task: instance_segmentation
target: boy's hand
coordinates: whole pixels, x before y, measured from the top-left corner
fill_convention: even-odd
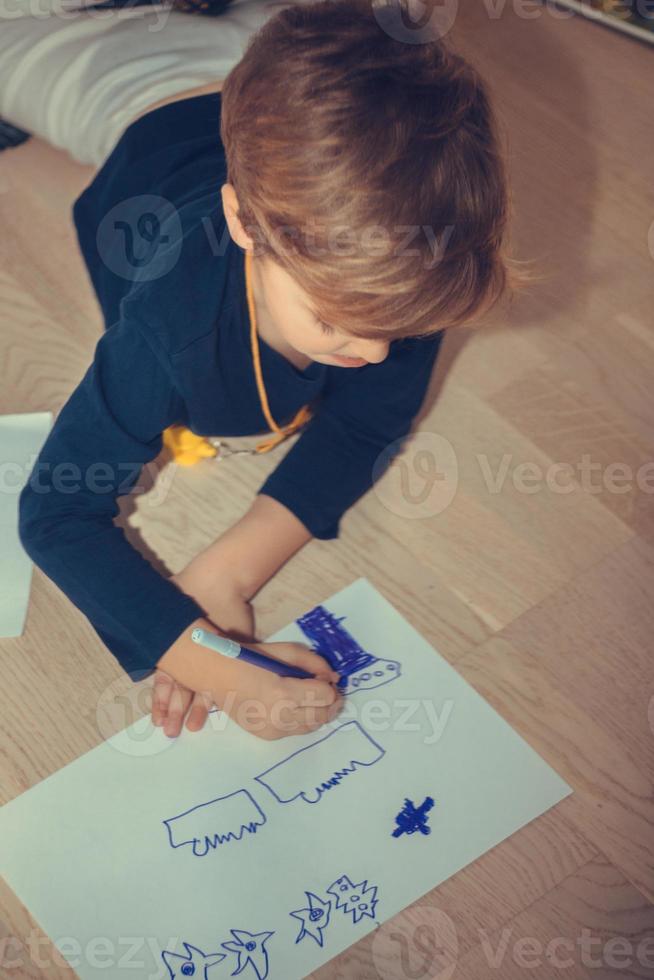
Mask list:
[[[158,661],[164,665],[154,674],[153,723],[164,724],[164,731],[171,736],[179,734],[187,711],[187,729],[200,730],[214,701],[244,728],[265,739],[314,730],[340,712],[344,699],[332,684],[339,678],[324,659],[302,644],[288,643],[256,644],[253,610],[250,601],[260,587],[311,537],[309,530],[285,506],[261,493],[257,495],[248,512],[232,527],[172,577],[184,593],[193,596],[206,613],[193,624],[206,629],[213,628],[254,649],[302,667],[317,675],[315,679],[285,678],[242,661],[230,661],[192,643],[188,629]]]
[[[291,734],[301,734],[315,730],[337,715],[343,707],[343,697],[334,686],[339,676],[321,656],[300,643],[279,642],[275,643],[249,643],[250,647],[279,660],[315,673],[315,679],[300,679],[284,677],[242,661],[233,661],[235,683],[222,698],[222,707],[242,728],[266,740],[276,739]],[[158,669],[155,673],[153,690],[152,719],[154,725],[161,726],[168,737],[179,736],[185,717],[187,730],[200,731],[215,700],[206,692],[196,693],[176,681],[165,671]]]
[[[238,682],[224,697],[222,707],[241,727],[263,739],[270,740],[314,731],[336,716],[343,708],[343,697],[334,685],[339,676],[322,657],[302,644],[289,642],[249,643],[249,647],[276,659],[307,670],[316,675],[313,679],[299,679],[281,676],[243,661],[235,661],[238,671]]]
[[[209,694],[197,693],[181,684],[163,670],[155,671],[151,710],[152,724],[162,728],[168,737],[178,737],[186,718],[186,728],[192,731],[202,730],[213,702]],[[223,587],[206,592],[201,592],[202,578],[195,574],[192,561],[187,568],[171,578],[184,591],[203,603],[208,615],[222,630],[241,642],[247,642],[254,633],[254,616],[252,606],[228,581],[224,581]]]
[[[248,646],[281,661],[303,668],[315,674],[315,680],[283,677],[243,661],[232,661],[236,682],[222,699],[222,707],[241,727],[264,739],[276,739],[291,734],[300,734],[315,730],[339,713],[343,705],[343,698],[333,685],[340,677],[322,657],[302,644],[289,642],[261,643],[249,642]],[[164,670],[155,671],[152,701],[152,720],[154,725],[162,727],[168,737],[178,737],[186,717],[186,728],[191,731],[201,731],[215,698],[207,692],[195,692],[177,681]]]
[[[152,724],[163,728],[166,735],[175,738],[181,732],[185,717],[188,731],[200,732],[214,703],[207,693],[197,693],[177,681],[163,670],[156,670],[154,677],[154,685],[152,689]],[[220,624],[220,628],[243,643],[254,634],[254,615],[251,604],[225,581],[223,588],[212,591],[210,595],[200,594],[201,577],[194,575],[194,567],[192,561],[186,570],[172,576],[172,581],[177,583],[184,592],[203,602],[212,621]]]

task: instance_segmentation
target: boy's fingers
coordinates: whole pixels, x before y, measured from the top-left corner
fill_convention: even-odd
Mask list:
[[[331,668],[327,660],[303,644],[282,642],[263,645],[266,653],[276,658],[320,676],[335,682],[339,680],[339,674]]]
[[[301,680],[289,677],[289,690],[298,707],[326,707],[341,699],[340,695],[334,687],[326,681],[318,679],[314,680]]]
[[[152,706],[151,711],[153,724],[159,725],[166,713],[171,694],[175,684],[174,679],[169,675],[164,672],[158,672],[155,675],[154,684],[152,692]]]
[[[344,699],[340,695],[332,704],[325,706],[318,706],[314,704],[306,707],[294,707],[290,717],[285,716],[283,719],[274,721],[264,732],[254,732],[261,737],[267,739],[280,739],[289,735],[309,733],[319,729],[337,715],[342,710]],[[308,681],[298,681],[301,685],[306,685]]]
[[[194,731],[200,730],[204,726],[211,704],[209,698],[201,693],[197,693],[193,699],[186,721],[186,727]]]
[[[175,684],[168,703],[168,708],[166,718],[164,725],[164,731],[167,736],[175,736],[180,733],[183,720],[194,693],[188,689]]]
[[[298,661],[297,665],[305,669],[326,680],[336,683],[340,677],[339,673],[333,669],[325,658],[313,651],[307,649],[306,651],[301,649],[298,655]]]

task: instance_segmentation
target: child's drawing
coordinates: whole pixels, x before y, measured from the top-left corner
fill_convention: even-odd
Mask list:
[[[345,696],[359,691],[376,688],[398,678],[401,674],[401,664],[397,661],[379,658],[364,650],[354,638],[341,624],[346,617],[336,617],[323,606],[319,605],[295,621],[311,642],[315,650],[329,662],[332,668],[342,674],[338,686]]]
[[[385,750],[366,733],[358,722],[352,721],[344,724],[326,736],[297,751],[279,763],[254,778],[263,784],[282,803],[289,803],[300,797],[307,803],[316,804],[325,792],[337,786],[347,777],[352,775],[358,767],[373,765],[384,756]]]
[[[244,930],[230,929],[231,933],[234,938],[233,941],[220,943],[222,947],[236,954],[238,958],[237,968],[232,972],[232,976],[238,975],[250,964],[258,980],[265,980],[268,974],[269,966],[268,955],[265,944],[275,932],[270,931],[254,934]]]
[[[184,956],[165,950],[161,954],[170,974],[170,980],[180,980],[191,977],[195,980],[210,980],[206,971],[226,958],[224,953],[217,953],[205,954],[200,950],[185,942],[183,944],[189,956]]]
[[[170,846],[174,848],[191,845],[194,856],[203,857],[211,850],[230,841],[240,841],[245,833],[254,834],[258,828],[266,823],[266,816],[247,790],[241,789],[235,792],[198,805],[177,816],[163,821],[168,831]]]
[[[424,835],[431,834],[431,828],[427,826],[428,812],[434,807],[434,801],[431,797],[427,796],[421,805],[417,808],[410,799],[405,799],[404,807],[395,818],[397,826],[392,832],[392,836],[396,838],[400,837],[404,833],[409,835],[419,831]]]
[[[278,741],[261,740],[235,723],[207,727],[165,750],[165,735],[153,725],[151,753],[137,759],[129,747],[143,738],[142,718],[70,764],[0,807],[0,870],[4,881],[49,937],[106,935],[115,946],[138,930],[152,947],[149,968],[131,971],[138,980],[248,980],[296,980],[300,977],[350,976],[354,980],[375,976],[374,965],[389,978],[403,976],[408,968],[383,941],[372,964],[323,968],[327,962],[363,936],[382,938],[380,926],[563,799],[572,790],[454,668],[364,580],[324,602],[368,650],[402,658],[402,674],[391,686],[349,698],[350,710],[310,733]],[[451,728],[439,742],[397,706],[457,705]],[[90,958],[70,955],[78,980],[104,980]],[[270,641],[305,638],[298,625],[291,623]],[[107,968],[105,980],[128,980],[130,971]]]
[[[301,909],[289,913],[301,922],[301,929],[296,940],[296,945],[306,936],[310,936],[319,946],[323,947],[323,931],[329,923],[332,902],[324,901],[311,892],[305,891],[308,905]]]
[[[354,885],[345,874],[335,881],[326,891],[336,899],[336,908],[342,910],[344,914],[352,914],[354,924],[365,916],[375,919],[375,908],[377,904],[377,886],[368,887],[367,880]]]

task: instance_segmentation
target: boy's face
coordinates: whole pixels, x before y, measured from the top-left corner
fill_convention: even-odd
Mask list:
[[[385,359],[389,350],[389,341],[356,337],[338,330],[337,325],[323,325],[314,312],[310,299],[286,271],[269,258],[253,257],[252,264],[254,279],[253,290],[259,321],[265,316],[268,329],[295,351],[319,363],[343,367],[360,367],[370,363],[379,363]]]
[[[388,354],[390,342],[386,340],[359,338],[338,330],[338,325],[321,325],[315,314],[309,297],[286,271],[268,257],[252,256],[253,280],[252,286],[259,330],[264,339],[274,339],[277,346],[289,348],[297,354],[319,363],[344,367],[358,367],[383,361]],[[244,230],[238,216],[238,200],[233,186],[227,182],[220,188],[224,213],[232,239],[244,249],[253,249],[253,243]]]

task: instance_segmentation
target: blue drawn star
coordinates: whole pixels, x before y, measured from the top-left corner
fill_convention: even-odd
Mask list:
[[[329,923],[331,907],[331,901],[323,901],[313,893],[306,891],[308,907],[290,913],[290,915],[298,919],[302,924],[301,930],[296,940],[296,944],[307,935],[313,938],[322,948],[324,936],[322,932]]]
[[[162,951],[162,957],[169,971],[171,980],[179,980],[192,977],[196,980],[208,980],[207,971],[210,967],[216,965],[225,959],[225,954],[219,953],[204,954],[202,951],[184,941],[183,945],[189,956],[183,956],[166,950]]]
[[[265,942],[275,933],[271,931],[253,934],[245,930],[237,930],[230,930],[235,941],[221,943],[222,947],[237,954],[238,958],[237,969],[230,974],[234,976],[241,973],[249,963],[255,971],[258,980],[264,980],[267,976],[269,967],[267,950],[265,948]]]

